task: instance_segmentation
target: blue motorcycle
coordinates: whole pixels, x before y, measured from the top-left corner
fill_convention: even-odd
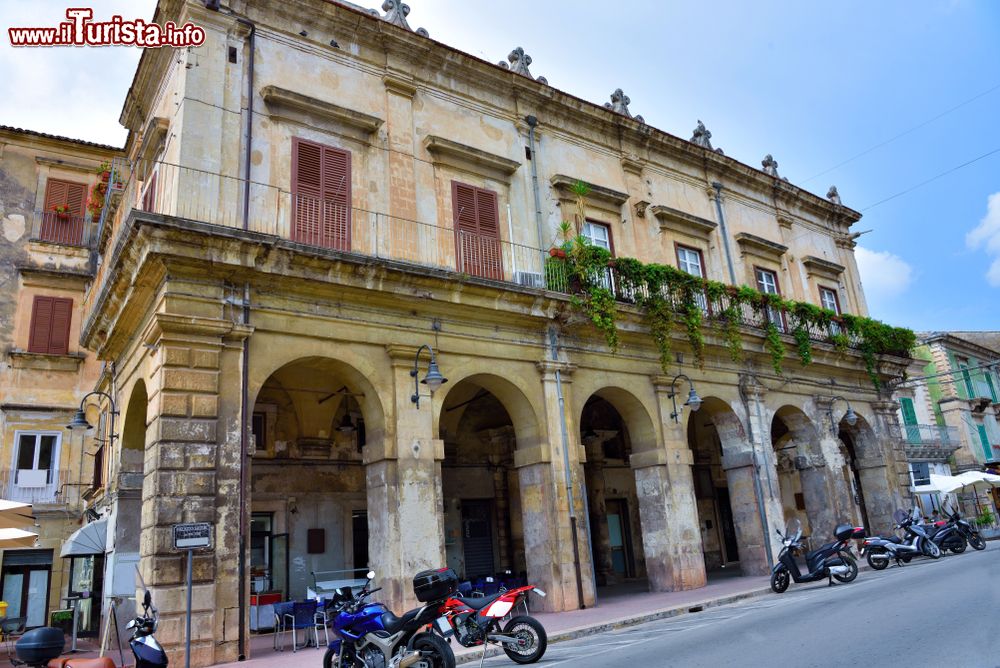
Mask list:
[[[382,604],[365,600],[381,588],[369,589],[375,573],[369,570],[367,580],[361,591],[354,595],[348,586],[337,590],[331,606],[338,611],[333,621],[333,628],[337,638],[330,643],[323,661],[324,668],[455,668],[455,656],[448,643],[438,636],[428,631],[420,632],[440,616],[434,603],[409,611],[399,618]]]

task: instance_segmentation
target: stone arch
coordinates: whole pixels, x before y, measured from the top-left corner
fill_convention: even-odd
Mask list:
[[[454,433],[464,413],[464,409],[478,393],[486,392],[495,397],[509,417],[514,431],[516,449],[524,449],[537,446],[544,440],[541,425],[536,411],[528,397],[529,393],[521,385],[516,376],[502,377],[493,373],[473,372],[456,379],[449,377],[449,382],[434,397],[433,406],[435,418],[433,428],[434,434]],[[446,402],[453,405],[464,404],[454,411],[445,408]]]
[[[877,438],[870,419],[855,407],[856,421],[854,425],[849,424],[845,415],[841,415],[837,424],[836,434],[848,459],[853,484],[862,522],[869,533],[886,530],[892,526],[891,516],[894,511],[891,490],[890,475]]]
[[[140,379],[134,383],[127,403],[121,432],[120,469],[123,473],[143,473],[146,442],[148,395],[144,381]]]
[[[820,431],[815,424],[801,408],[786,403],[773,413],[770,429],[770,440],[775,454],[781,503],[786,520],[796,516],[801,522],[805,535],[824,537],[832,532],[838,510],[839,501],[833,479],[822,450]]]
[[[615,386],[608,386],[599,389],[586,398],[580,412],[591,397],[597,397],[606,401],[614,407],[621,417],[628,431],[633,452],[647,452],[659,448],[659,440],[652,416],[636,395],[625,389]]]

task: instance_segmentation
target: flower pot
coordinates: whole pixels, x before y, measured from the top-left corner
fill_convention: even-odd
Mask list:
[[[549,255],[552,257],[563,259],[566,257],[566,251],[560,248],[551,248],[549,251]]]
[[[101,171],[100,178],[101,182],[106,183],[110,180],[110,176],[111,174],[110,170],[106,170],[102,172]]]

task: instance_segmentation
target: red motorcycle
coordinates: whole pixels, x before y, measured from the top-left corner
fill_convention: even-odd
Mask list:
[[[433,626],[444,637],[454,635],[460,645],[467,647],[483,646],[484,655],[488,644],[499,644],[510,659],[519,664],[533,663],[541,659],[547,647],[547,635],[542,625],[535,619],[527,614],[511,616],[517,607],[525,603],[529,593],[533,592],[543,597],[545,593],[541,589],[528,585],[509,590],[502,590],[492,596],[478,597],[463,597],[452,593],[440,606],[437,613],[441,616]],[[503,624],[503,620],[510,616],[510,620]]]

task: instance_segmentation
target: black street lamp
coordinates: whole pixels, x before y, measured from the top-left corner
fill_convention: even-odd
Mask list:
[[[702,404],[702,400],[697,394],[693,386],[693,382],[690,378],[683,374],[678,374],[671,382],[671,392],[669,395],[673,404],[673,411],[670,416],[678,424],[682,409],[678,409],[676,402],[676,393],[673,388],[677,381],[682,378],[688,381],[689,385],[689,391],[687,400],[682,404],[689,406],[692,412],[698,411]]]
[[[837,422],[834,420],[833,407],[836,401],[840,400],[847,404],[847,410],[843,419],[847,422],[848,425],[853,427],[857,423],[858,417],[857,415],[853,410],[848,400],[841,396],[835,396],[831,398],[830,405],[830,414],[831,424],[834,432],[837,432]]]
[[[92,391],[86,395],[81,399],[80,406],[70,423],[66,428],[74,432],[85,432],[93,429],[86,416],[85,409],[86,400],[93,395],[97,395],[106,398],[110,404],[108,442],[109,446],[113,445],[113,441],[117,436],[115,432],[115,418],[118,414],[116,403],[110,395],[101,391]]]
[[[411,369],[410,374],[414,379],[414,392],[410,399],[416,406],[419,410],[419,385],[417,379],[419,372],[419,359],[421,352],[425,349],[429,350],[430,359],[427,372],[424,377],[419,383],[426,384],[432,395],[436,391],[448,380],[440,373],[436,360],[436,356],[430,345],[424,344],[417,351],[415,356],[413,369]]]

